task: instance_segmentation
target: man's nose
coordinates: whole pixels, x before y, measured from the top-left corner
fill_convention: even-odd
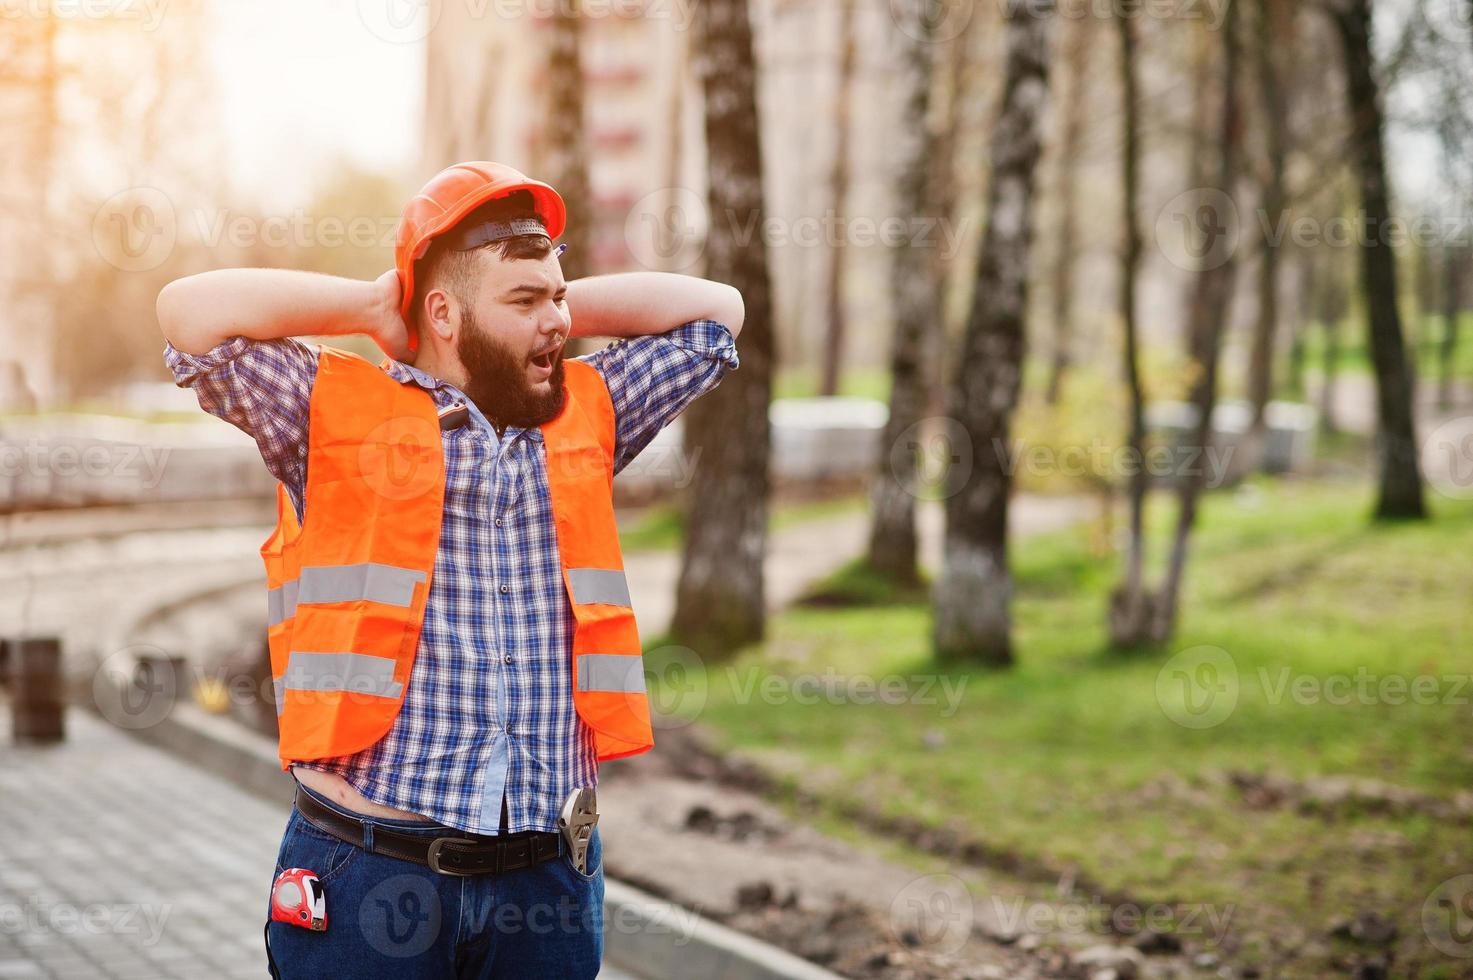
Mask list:
[[[571,314],[555,303],[550,305],[550,308],[539,325],[540,331],[550,339],[552,334],[561,334],[565,336],[569,333],[571,326]]]

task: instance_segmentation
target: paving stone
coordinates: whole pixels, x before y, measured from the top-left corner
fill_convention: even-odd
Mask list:
[[[259,948],[265,901],[263,876],[272,867],[286,818],[282,809],[135,740],[80,710],[68,712],[68,741],[53,747],[18,747],[8,744],[9,715],[0,705],[0,827],[0,907],[17,928],[0,935],[0,979],[45,977],[138,980],[172,975],[194,980],[237,973],[259,977],[265,974],[265,950]],[[180,815],[191,814],[190,825],[180,825]]]
[[[288,816],[284,809],[134,739],[82,710],[69,711],[65,743],[42,748],[10,745],[10,716],[0,701],[0,828],[0,956],[0,980],[227,980],[266,977],[267,967],[262,937],[270,875]],[[614,980],[633,980],[626,974],[607,967],[601,975]]]

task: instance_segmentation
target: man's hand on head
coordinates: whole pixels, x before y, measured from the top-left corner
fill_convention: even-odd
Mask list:
[[[366,331],[388,356],[397,360],[412,363],[412,356],[409,345],[409,329],[400,313],[402,288],[396,270],[389,270],[376,279],[374,285],[376,293],[375,313]]]

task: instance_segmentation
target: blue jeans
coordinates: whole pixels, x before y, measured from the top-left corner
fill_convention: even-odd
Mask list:
[[[272,975],[283,980],[322,980],[334,977],[369,978],[593,978],[598,973],[602,952],[604,886],[600,839],[596,828],[587,855],[588,875],[576,871],[565,848],[556,859],[502,874],[460,877],[441,874],[419,864],[369,852],[313,827],[293,806],[272,876],[294,866],[316,872],[324,887],[327,929],[321,933],[268,919],[266,938]],[[439,824],[374,818],[371,827],[387,827],[434,837],[461,835]],[[347,813],[318,794],[312,794],[320,802]]]

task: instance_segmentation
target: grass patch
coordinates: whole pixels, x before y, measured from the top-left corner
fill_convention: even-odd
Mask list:
[[[881,606],[924,603],[929,599],[930,580],[924,573],[914,583],[898,583],[878,573],[861,557],[847,563],[825,579],[812,586],[798,601],[799,606],[819,607]]]
[[[1118,573],[1115,559],[1092,557],[1082,531],[1033,538],[1015,551],[1017,667],[1009,671],[937,671],[929,654],[930,611],[922,600],[838,609],[795,608],[774,619],[770,640],[706,675],[702,721],[723,744],[818,793],[831,804],[951,826],[1049,867],[1074,867],[1103,887],[1148,901],[1232,907],[1232,932],[1245,961],[1261,956],[1276,976],[1321,975],[1330,922],[1372,910],[1397,922],[1396,963],[1427,968],[1443,958],[1426,942],[1419,919],[1422,902],[1440,882],[1473,869],[1473,842],[1466,820],[1350,809],[1320,816],[1291,805],[1255,805],[1234,788],[1229,773],[1271,774],[1296,780],[1343,775],[1374,778],[1444,801],[1473,784],[1473,752],[1468,739],[1473,653],[1468,583],[1473,580],[1473,503],[1434,500],[1435,520],[1419,524],[1372,525],[1369,489],[1321,483],[1260,482],[1206,499],[1188,571],[1179,636],[1169,651],[1125,658],[1105,651],[1105,601]],[[851,567],[827,583],[839,593],[874,597],[873,585]],[[1211,676],[1176,655],[1199,646],[1220,650]],[[1304,934],[1325,943],[1286,961],[1271,951]],[[1163,529],[1175,515],[1158,506],[1150,523]],[[1222,716],[1206,727],[1188,727],[1202,720],[1201,705]],[[1413,681],[1433,694],[1412,699]]]

